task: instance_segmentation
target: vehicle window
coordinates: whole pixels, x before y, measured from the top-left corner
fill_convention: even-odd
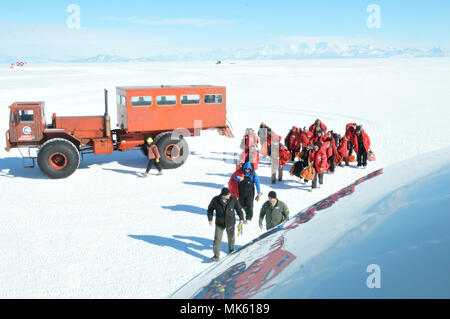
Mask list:
[[[152,97],[150,96],[133,96],[135,97],[131,97],[131,105],[134,106],[151,106],[152,104]]]
[[[11,123],[15,123],[15,112],[11,112]]]
[[[180,100],[181,104],[185,105],[194,104],[199,104],[200,102],[200,95],[182,95]]]
[[[161,106],[166,105],[174,105],[177,103],[177,99],[175,95],[171,95],[169,96],[157,96],[157,105]]]
[[[116,98],[117,104],[121,104],[121,97],[118,93],[116,96]]]
[[[209,95],[204,95],[204,103],[209,104],[216,103],[214,104],[222,103],[223,99],[221,94],[207,94]]]
[[[20,110],[19,113],[19,119],[20,123],[29,122],[34,122],[34,111],[32,110]]]

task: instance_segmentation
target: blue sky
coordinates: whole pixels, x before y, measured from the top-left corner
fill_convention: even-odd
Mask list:
[[[246,49],[294,39],[312,38],[318,41],[353,41],[357,43],[374,43],[399,47],[409,46],[430,48],[439,46],[450,50],[450,1],[378,0],[332,0],[226,1],[134,1],[73,0],[69,1],[19,1],[2,0],[0,10],[0,54],[17,55],[25,51],[30,55],[67,56],[105,54],[115,54],[127,56],[139,56],[175,53],[180,50],[198,51],[234,49]],[[77,4],[81,10],[81,29],[67,29],[66,21],[70,14],[66,8],[71,4]],[[378,4],[381,10],[381,28],[371,29],[367,27],[366,21],[370,14],[366,10],[370,4]]]

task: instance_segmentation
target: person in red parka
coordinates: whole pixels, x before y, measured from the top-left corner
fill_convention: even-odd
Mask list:
[[[347,140],[345,136],[340,136],[339,140],[339,144],[337,150],[339,154],[342,158],[345,164],[345,166],[349,166],[348,156]]]
[[[322,145],[325,141],[325,132],[323,131],[318,131],[316,135],[315,135],[310,139],[310,143],[315,144],[315,143],[319,143],[319,146],[323,146]]]
[[[234,172],[230,178],[228,183],[228,187],[230,191],[231,195],[232,195],[238,199],[239,199],[239,184],[238,180],[243,180],[245,175],[244,176],[244,171],[242,167],[241,167]]]
[[[310,131],[304,130],[299,129],[298,139],[299,149],[301,150],[307,146],[310,142],[310,137],[312,137],[312,135],[310,136],[308,136],[308,132]]]
[[[348,123],[346,126],[346,128],[345,137],[347,141],[348,155],[348,156],[352,155],[354,146],[353,145],[353,138],[355,134],[355,130],[357,125],[356,123]]]
[[[273,135],[272,134],[272,139],[271,148],[272,146],[271,155],[271,180],[272,184],[276,184],[276,176],[278,170],[278,180],[282,182],[283,172],[283,166],[289,162],[290,158],[290,154],[288,150],[280,143],[280,139]]]
[[[319,189],[320,187],[323,183],[323,177],[324,173],[327,169],[327,160],[328,160],[326,152],[322,147],[321,149],[318,143],[316,143],[313,150],[310,154],[309,159],[310,164],[314,165],[314,167],[316,171],[312,184],[312,188],[310,189],[314,189],[317,188],[317,178],[319,181],[319,186],[318,184]]]
[[[268,156],[271,156],[273,150],[278,151],[279,146],[278,146],[282,139],[282,137],[274,132],[275,131],[270,130],[269,134],[267,137],[267,144]]]
[[[355,129],[355,134],[352,141],[355,151],[357,154],[357,167],[365,168],[367,165],[367,154],[370,149],[370,139],[366,132],[359,126]]]
[[[248,152],[249,148],[254,145],[257,146],[259,142],[259,139],[252,128],[247,128],[245,134],[242,139],[241,141],[240,148],[246,152]]]
[[[256,171],[258,169],[258,165],[260,160],[260,156],[258,151],[256,145],[252,145],[246,153],[245,149],[240,155],[239,162],[240,166],[244,166],[244,163],[249,162],[253,165],[253,169]]]
[[[291,155],[291,158],[290,158],[293,162],[295,159],[295,155],[298,150],[298,138],[299,134],[298,130],[296,126],[295,127],[294,125],[285,138],[285,145],[289,151]]]
[[[328,131],[325,140],[325,141],[330,143],[327,149],[327,154],[329,166],[329,170],[331,174],[334,174],[335,168],[335,157],[336,157],[338,153],[335,139],[334,139],[332,131]]]
[[[316,121],[309,127],[309,131],[313,133],[314,136],[316,136],[319,131],[327,131],[327,126],[323,123],[319,120],[321,119],[316,119]]]

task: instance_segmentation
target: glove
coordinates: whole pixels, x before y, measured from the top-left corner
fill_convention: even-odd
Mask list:
[[[264,194],[262,193],[258,194],[256,197],[256,201],[259,201],[260,197]]]
[[[259,226],[262,230],[263,227],[263,224],[261,219],[259,219]]]
[[[158,157],[156,160],[156,163],[160,163],[158,162],[160,161]]]

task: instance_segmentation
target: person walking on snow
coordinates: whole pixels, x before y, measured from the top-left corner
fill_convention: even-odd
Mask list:
[[[327,149],[327,154],[329,166],[329,170],[331,174],[334,174],[335,168],[335,158],[338,154],[335,139],[334,139],[332,131],[328,131],[327,134],[325,141],[330,143]]]
[[[312,186],[311,190],[317,188],[317,180],[319,180],[319,186],[318,184],[319,189],[320,187],[323,183],[323,178],[324,172],[328,169],[327,162],[327,155],[325,149],[321,148],[320,148],[319,144],[316,143],[312,152],[310,153],[309,160],[310,165],[314,165],[316,172],[314,176],[314,178],[312,182]]]
[[[267,142],[267,138],[271,131],[270,127],[267,126],[265,122],[262,122],[259,129],[257,134],[260,140],[261,147],[263,144]]]
[[[148,174],[153,165],[155,165],[158,171],[158,175],[162,175],[162,170],[160,164],[159,165],[160,159],[160,154],[157,145],[156,145],[151,137],[149,137],[146,141],[149,147],[148,150],[148,157],[149,159],[147,167],[145,173],[142,173],[143,177],[147,177]]]
[[[295,159],[295,155],[296,153],[299,149],[299,132],[296,126],[295,127],[294,125],[285,138],[285,145],[289,151],[291,155],[290,161],[294,161]]]
[[[241,141],[240,148],[246,152],[248,152],[250,148],[250,147],[254,145],[257,146],[259,142],[259,139],[252,128],[247,128],[245,134],[242,139]]]
[[[259,220],[259,226],[262,230],[263,226],[263,221],[265,217],[266,220],[266,229],[268,230],[277,226],[285,221],[289,219],[289,210],[285,203],[278,199],[277,200],[277,195],[275,191],[270,191],[268,195],[268,200],[263,205],[260,211]]]
[[[210,226],[213,226],[213,218],[214,212],[216,213],[215,224],[215,231],[213,248],[214,256],[210,259],[213,261],[219,261],[223,234],[225,230],[227,233],[229,253],[234,252],[235,236],[235,223],[236,225],[235,211],[239,217],[239,224],[242,225],[244,218],[242,209],[236,197],[232,196],[228,188],[222,188],[220,195],[214,197],[209,204],[207,212],[207,216]]]
[[[258,169],[259,162],[260,160],[260,156],[258,151],[256,145],[251,145],[247,153],[244,149],[240,155],[239,158],[239,162],[238,162],[241,167],[246,163],[249,162],[252,164],[255,171]]]
[[[357,167],[365,168],[367,165],[367,154],[370,149],[370,143],[371,145],[370,139],[366,132],[359,126],[358,126],[355,131],[355,135],[354,135],[352,143],[353,143],[355,151],[357,154]]]
[[[278,141],[281,140],[272,136],[272,140],[271,167],[271,180],[272,184],[276,184],[277,171],[278,173],[278,181],[282,181],[283,175],[283,166],[289,162],[290,158],[290,154],[288,150]]]
[[[229,186],[230,190],[233,189],[232,194],[237,190],[238,194],[237,197],[241,206],[244,210],[246,215],[245,218],[247,223],[251,222],[253,215],[253,204],[254,198],[258,201],[261,195],[262,195],[260,187],[260,181],[258,176],[254,170],[252,163],[246,162],[241,170],[236,171],[231,177],[229,182]],[[255,197],[255,187],[256,185],[257,196]]]

